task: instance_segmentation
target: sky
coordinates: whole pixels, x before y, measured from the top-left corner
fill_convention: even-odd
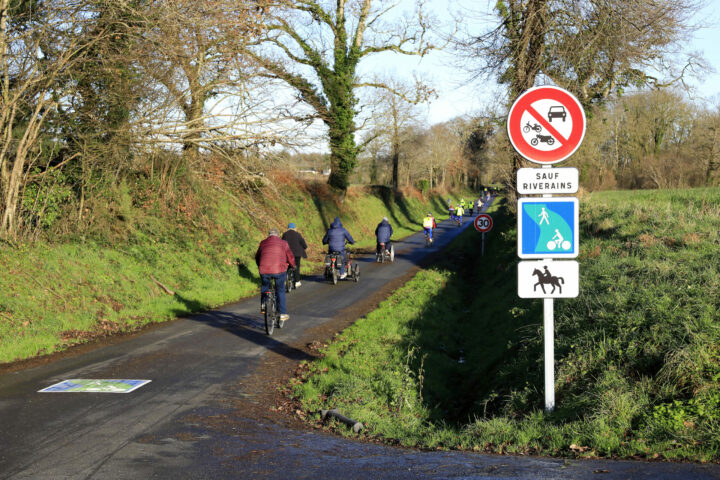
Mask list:
[[[482,82],[468,83],[468,73],[455,65],[451,53],[447,51],[435,51],[422,59],[395,54],[384,54],[365,60],[362,66],[367,71],[379,71],[385,74],[411,78],[410,74],[414,71],[429,80],[438,93],[438,98],[431,103],[427,110],[427,120],[429,124],[441,123],[461,115],[479,114],[497,97],[502,95],[502,91],[492,82]],[[693,95],[693,100],[701,104],[712,105],[720,105],[720,0],[707,0],[704,8],[694,17],[693,22],[700,24],[694,31],[687,47],[688,52],[694,51],[702,55],[713,71],[703,73],[702,78],[690,80],[690,85],[697,90]],[[443,0],[430,0],[425,3],[437,16],[440,21],[447,23],[451,22],[450,11],[463,13],[482,9],[491,14],[493,2],[485,0],[457,0],[450,2]],[[402,0],[400,9],[408,12],[412,10],[412,0]],[[464,19],[476,18],[468,16]]]

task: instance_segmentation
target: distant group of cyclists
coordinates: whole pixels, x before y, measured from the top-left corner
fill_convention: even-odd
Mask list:
[[[275,281],[276,303],[281,324],[290,319],[287,312],[285,283],[286,278],[294,282],[294,288],[301,286],[300,266],[302,258],[307,258],[307,243],[298,231],[295,223],[291,222],[282,236],[277,228],[270,228],[267,238],[261,241],[255,255],[255,259],[261,278],[261,312],[265,312],[264,295],[271,290],[271,282]],[[322,240],[322,245],[328,245],[328,254],[339,254],[341,258],[339,274],[340,280],[347,277],[346,266],[348,262],[348,256],[345,248],[346,244],[355,244],[355,241],[337,216],[330,225]],[[462,198],[455,208],[449,198],[448,203],[450,218],[462,222],[466,207],[470,209],[470,215],[476,206],[478,213],[490,199],[490,191],[485,188],[481,197],[468,203]],[[384,217],[375,229],[376,243],[376,253],[380,253],[381,245],[389,250],[393,229],[387,217]],[[424,233],[431,245],[433,241],[433,231],[438,227],[432,212],[428,212],[422,222]],[[293,267],[293,277],[288,277],[288,267]]]
[[[467,212],[472,216],[475,212],[480,213],[484,205],[490,202],[491,196],[491,190],[485,188],[480,196],[476,200],[472,200],[468,202],[463,198],[454,206],[450,197],[447,201],[449,217],[454,221],[458,222],[458,226],[462,224],[462,217]]]

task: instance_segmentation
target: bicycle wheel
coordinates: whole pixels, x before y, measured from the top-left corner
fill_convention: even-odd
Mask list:
[[[335,286],[337,284],[338,280],[338,271],[335,269],[333,269],[332,272],[332,282]]]
[[[294,286],[294,273],[292,269],[288,269],[286,273],[285,289],[286,293],[290,293]]]
[[[266,305],[264,317],[266,331],[268,335],[272,335],[275,327],[276,317],[276,302],[274,292],[271,290],[266,299]]]

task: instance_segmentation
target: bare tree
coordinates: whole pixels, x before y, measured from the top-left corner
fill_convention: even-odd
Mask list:
[[[47,173],[47,168],[35,173],[32,167],[44,156],[43,147],[38,141],[46,122],[67,100],[69,84],[63,80],[83,59],[91,47],[107,36],[108,28],[94,28],[96,19],[88,2],[81,0],[55,0],[51,2],[13,2],[0,0],[0,101],[0,200],[0,236],[11,237],[16,236],[18,225],[18,209],[23,187],[33,178]]]
[[[281,0],[267,3],[265,11],[268,16],[268,33],[251,53],[262,67],[272,76],[282,80],[296,91],[298,96],[327,127],[331,154],[331,173],[328,184],[342,191],[347,188],[349,176],[355,168],[360,147],[355,142],[357,103],[356,89],[363,86],[385,88],[389,86],[357,78],[358,66],[362,59],[383,52],[393,52],[406,55],[423,55],[434,47],[427,40],[429,22],[422,9],[422,1],[416,1],[417,12],[414,18],[388,23],[386,19],[397,4],[390,5],[374,0],[338,0],[334,2],[318,0]]]
[[[194,0],[153,0],[139,6],[138,13],[146,22],[139,34],[137,61],[141,72],[149,79],[154,79],[160,88],[159,94],[145,107],[156,112],[163,110],[169,114],[153,133],[181,138],[183,150],[194,156],[200,147],[208,142],[208,138],[228,140],[232,138],[234,122],[231,115],[212,112],[209,105],[225,107],[232,102],[227,98],[243,95],[243,88],[250,80],[250,68],[240,54],[245,44],[262,30],[261,11],[253,1],[217,0],[199,2]],[[160,100],[162,94],[166,95],[166,100]]]
[[[400,157],[403,146],[407,139],[410,126],[420,123],[422,113],[420,108],[421,102],[428,101],[435,96],[435,92],[419,82],[414,85],[395,79],[388,79],[376,82],[390,87],[390,89],[379,89],[373,100],[373,112],[369,120],[370,127],[368,136],[370,141],[375,144],[382,143],[386,145],[391,167],[391,185],[396,192],[399,188],[399,173]]]
[[[501,0],[496,3],[495,10],[498,20],[493,29],[479,35],[469,34],[457,44],[459,51],[471,60],[470,69],[478,77],[496,76],[500,82],[508,85],[510,101],[534,85],[542,77],[575,93],[585,106],[605,100],[611,95],[631,86],[661,86],[680,80],[691,70],[699,66],[697,59],[691,56],[678,66],[678,71],[672,71],[668,66],[690,26],[690,19],[698,10],[700,2],[695,0],[670,0],[661,2],[654,0],[591,0],[580,2],[569,0]],[[522,158],[515,154],[513,161],[513,170],[523,165]],[[660,79],[656,77],[658,71],[667,73],[669,78]]]

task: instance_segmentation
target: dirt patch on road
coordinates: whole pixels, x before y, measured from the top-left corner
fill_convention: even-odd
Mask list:
[[[251,376],[243,379],[242,383],[235,386],[230,394],[232,407],[241,417],[270,420],[277,424],[296,429],[306,429],[311,428],[306,421],[306,414],[299,405],[285,394],[285,387],[291,378],[302,373],[297,352],[302,352],[308,360],[319,356],[318,350],[339,333],[359,319],[376,309],[381,302],[387,298],[397,289],[409,281],[421,267],[414,267],[404,275],[389,282],[365,299],[341,311],[331,320],[321,325],[306,330],[300,338],[290,343],[281,345],[271,350],[265,355],[261,364]],[[294,358],[288,358],[287,352],[295,352]],[[292,328],[291,322],[284,328]]]

